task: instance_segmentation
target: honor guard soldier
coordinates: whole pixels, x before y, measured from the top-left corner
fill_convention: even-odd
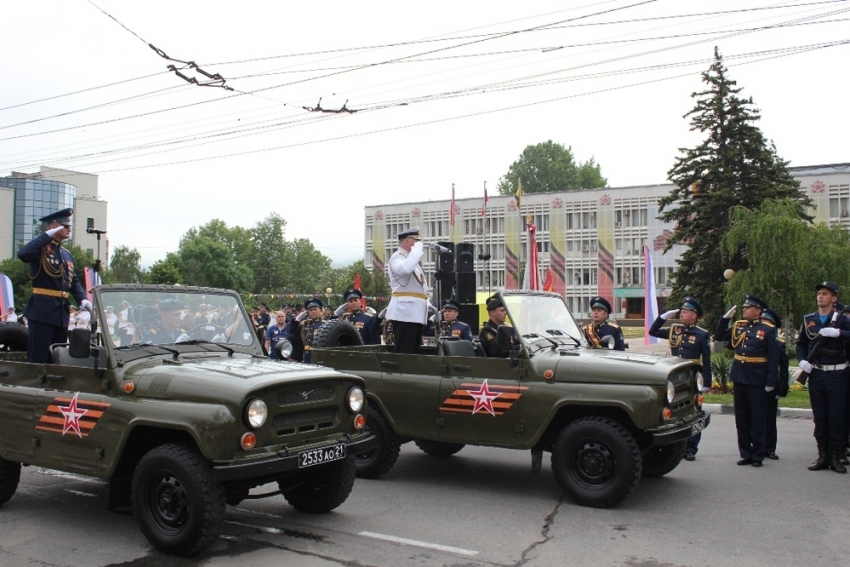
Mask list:
[[[495,357],[506,358],[510,356],[510,351],[505,349],[499,348],[496,341],[499,326],[504,325],[507,317],[507,311],[502,301],[497,296],[488,298],[486,305],[489,315],[489,319],[482,327],[479,332],[480,343],[487,357]],[[514,341],[518,340],[514,332]]]
[[[446,338],[452,340],[463,340],[472,341],[472,336],[471,329],[469,325],[457,319],[460,309],[460,305],[458,301],[454,299],[449,299],[443,302],[442,318],[438,334],[438,338]]]
[[[420,263],[423,253],[423,245],[421,241],[419,227],[413,227],[396,235],[399,241],[399,248],[392,256],[388,264],[388,270],[392,294],[387,310],[387,319],[393,323],[392,329],[395,353],[417,353],[422,343],[422,334],[428,318],[428,285]]]
[[[733,397],[740,459],[738,465],[762,466],[766,449],[767,395],[773,396],[778,383],[779,349],[775,328],[761,321],[761,314],[768,306],[756,296],[748,294],[744,296],[743,311],[744,319],[736,321],[730,328],[729,324],[738,306],[734,306],[719,320],[714,339],[718,341],[729,341],[735,352],[730,378],[734,384]]]
[[[69,297],[73,296],[79,305],[91,313],[93,309],[74,270],[74,260],[70,252],[60,244],[70,236],[72,209],[68,208],[38,219],[48,224],[48,230],[20,248],[17,255],[20,260],[28,264],[28,274],[32,282],[32,293],[23,314],[27,321],[29,334],[28,362],[51,363],[50,345],[58,343],[68,343]]]
[[[301,322],[301,335],[304,350],[303,355],[303,362],[310,363],[311,359],[311,354],[316,336],[317,331],[321,328],[324,322],[322,317],[323,305],[322,301],[316,298],[305,301],[306,315]]]
[[[845,347],[850,335],[850,320],[843,313],[834,311],[834,305],[838,298],[839,287],[829,280],[816,285],[818,311],[806,315],[797,338],[796,353],[800,369],[809,374],[809,394],[815,427],[814,434],[818,449],[818,459],[807,468],[814,471],[832,468],[835,472],[846,473],[846,468],[841,462],[844,456],[844,413],[847,395],[848,360]]]
[[[336,315],[343,319],[350,321],[359,331],[364,345],[380,344],[381,340],[381,330],[375,316],[365,312],[361,308],[363,295],[358,289],[348,289],[343,295],[345,303],[337,309]]]
[[[614,341],[614,350],[625,350],[626,346],[622,330],[615,322],[607,320],[612,310],[610,303],[604,298],[598,296],[592,298],[590,302],[592,322],[583,328],[584,333],[593,348],[603,348],[602,339],[608,336],[612,336]]]
[[[696,325],[698,319],[703,316],[703,309],[697,300],[691,296],[685,296],[680,309],[668,311],[660,315],[654,322],[649,331],[649,335],[669,341],[671,355],[685,359],[694,360],[701,360],[703,383],[702,391],[709,391],[712,376],[710,362],[711,358],[710,333]],[[698,446],[701,436],[701,432],[688,439],[684,455],[685,461],[694,461],[698,450]],[[673,318],[678,312],[681,323],[675,323],[667,327],[662,327],[666,320]]]
[[[778,461],[779,457],[776,452],[778,438],[777,425],[778,402],[779,398],[787,396],[789,389],[789,360],[785,342],[779,338],[779,330],[781,326],[781,319],[773,309],[767,307],[762,314],[762,320],[777,329],[777,340],[780,346],[779,353],[778,385],[772,396],[768,393],[768,398],[766,442],[766,458]]]

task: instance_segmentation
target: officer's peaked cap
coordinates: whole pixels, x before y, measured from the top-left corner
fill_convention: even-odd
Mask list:
[[[442,309],[452,309],[458,311],[460,310],[460,303],[455,299],[448,299],[443,302]]]
[[[409,230],[397,233],[397,237],[399,241],[403,240],[406,238],[413,238],[417,240],[421,240],[420,233],[420,228],[418,226],[407,229]]]
[[[307,309],[314,307],[322,308],[323,304],[321,300],[317,298],[312,298],[304,302],[304,308]]]
[[[610,314],[612,310],[610,303],[603,297],[598,296],[592,298],[590,302],[590,308],[592,309],[597,308],[601,308]]]
[[[744,299],[743,306],[753,306],[757,307],[762,310],[768,309],[768,305],[766,303],[756,296],[751,294],[745,294]]]
[[[818,290],[825,288],[830,290],[833,294],[838,295],[839,289],[838,285],[833,282],[829,281],[823,281],[815,286],[817,291]]]
[[[344,292],[343,297],[345,301],[347,301],[352,298],[362,298],[363,296],[362,292],[356,289],[351,288]]]
[[[181,302],[176,300],[171,299],[167,299],[159,303],[158,308],[160,312],[167,312],[184,309],[185,305]]]
[[[681,307],[681,309],[686,309],[692,311],[696,313],[698,317],[703,317],[703,310],[701,306],[697,300],[692,296],[686,296],[683,300]]]
[[[39,219],[40,222],[44,222],[49,224],[54,223],[66,223],[70,222],[73,212],[73,208],[68,208],[61,210],[45,216]]]
[[[486,308],[488,312],[492,311],[500,307],[504,307],[504,304],[500,298],[496,296],[493,296],[487,299]]]

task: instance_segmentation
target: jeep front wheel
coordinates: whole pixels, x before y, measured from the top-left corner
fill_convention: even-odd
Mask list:
[[[225,506],[225,496],[221,485],[215,481],[211,464],[193,447],[186,444],[171,443],[154,448],[142,457],[136,469],[132,484],[132,498],[134,515],[142,532],[150,543],[160,551],[177,555],[193,555],[203,550],[217,539],[223,522]]]
[[[15,493],[19,483],[21,470],[21,464],[19,463],[6,460],[0,457],[0,506],[8,501]]]
[[[355,479],[355,468],[353,456],[341,460],[305,469],[298,473],[299,486],[290,490],[286,487],[292,482],[279,481],[279,486],[287,502],[299,511],[316,514],[329,512],[342,504],[347,498],[352,490]]]
[[[440,457],[448,457],[455,454],[464,448],[464,444],[441,442],[431,440],[417,439],[415,443],[417,447],[428,455]]]
[[[682,460],[687,444],[687,439],[679,442],[658,447],[654,447],[643,457],[642,468],[642,476],[647,477],[660,477],[669,473],[677,467]]]
[[[594,507],[609,507],[623,500],[634,490],[640,478],[642,461],[637,444],[631,434],[623,427],[611,419],[599,417],[577,419],[560,432],[553,447],[551,462],[556,479],[563,490],[577,504]]]
[[[376,436],[378,444],[376,448],[371,451],[359,454],[354,457],[357,476],[361,478],[377,478],[388,472],[394,465],[399,456],[401,442],[385,417],[377,407],[370,405],[368,409],[368,413],[366,429]]]

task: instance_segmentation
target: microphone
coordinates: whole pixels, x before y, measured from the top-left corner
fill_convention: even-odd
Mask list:
[[[106,234],[107,232],[108,231],[96,228],[88,228],[87,227],[86,232],[90,234]]]
[[[438,244],[434,243],[426,243],[427,246],[441,253],[449,252],[451,251],[447,248]]]

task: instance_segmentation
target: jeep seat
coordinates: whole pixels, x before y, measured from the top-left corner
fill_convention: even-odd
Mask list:
[[[475,357],[476,355],[472,342],[465,340],[456,340],[440,339],[438,343],[438,355],[465,357]]]

